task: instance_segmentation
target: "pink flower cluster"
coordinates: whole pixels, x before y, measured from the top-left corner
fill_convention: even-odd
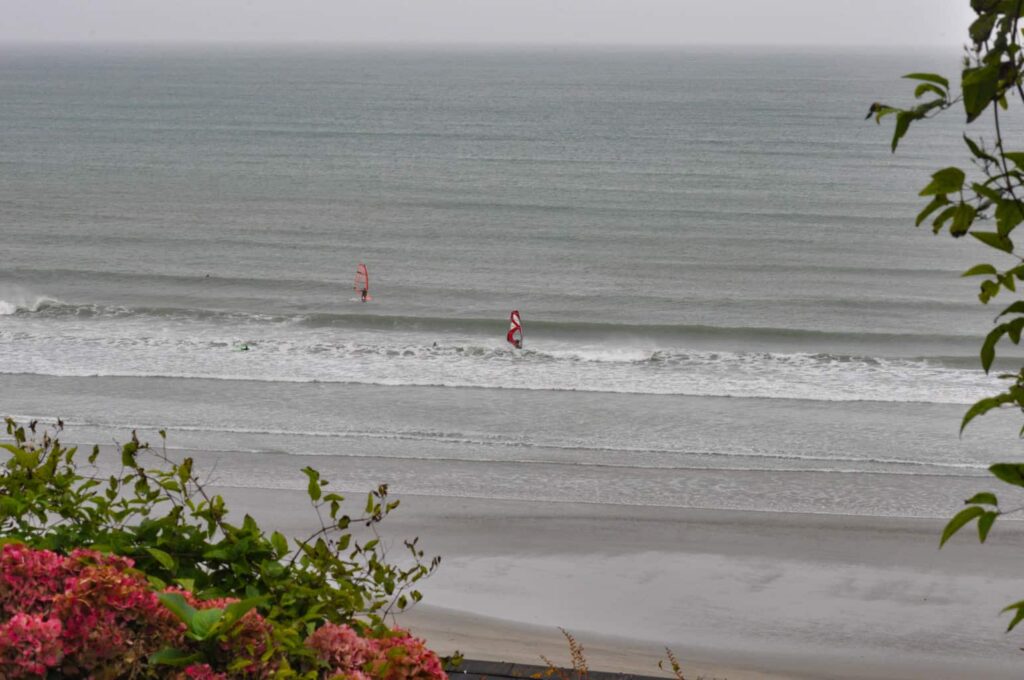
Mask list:
[[[46,674],[47,669],[57,666],[63,656],[59,638],[61,631],[61,623],[56,620],[44,620],[42,616],[19,613],[0,626],[0,667],[6,677],[31,676],[41,676]]]
[[[163,604],[130,559],[81,549],[66,557],[46,550],[35,550],[19,544],[5,544],[0,551],[0,680],[60,674],[65,677],[133,677],[145,673],[148,655],[165,648],[189,649],[185,625]],[[421,640],[398,628],[376,638],[364,638],[347,625],[325,624],[305,640],[325,669],[324,678],[344,677],[350,680],[448,680],[439,659]],[[166,668],[166,675],[177,680],[226,680],[230,677],[260,680],[272,677],[284,664],[283,652],[273,647],[273,626],[255,610],[250,610],[220,639],[216,652],[206,649],[203,661],[181,669]],[[224,608],[238,600],[230,598],[200,601],[190,592],[175,588],[195,609]]]
[[[0,676],[11,678],[44,674],[49,669],[58,669],[66,676],[116,675],[141,666],[148,654],[181,641],[185,627],[161,603],[142,577],[130,572],[132,560],[79,549],[67,557],[17,544],[6,544],[0,552],[0,667]]]
[[[350,680],[448,680],[438,656],[426,647],[423,641],[400,629],[395,629],[379,638],[362,638],[351,627],[344,625],[326,624],[313,633],[305,642],[330,668],[327,678],[343,677]]]

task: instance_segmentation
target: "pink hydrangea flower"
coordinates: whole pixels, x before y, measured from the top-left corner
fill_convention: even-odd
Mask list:
[[[0,552],[0,614],[6,618],[19,613],[47,613],[55,595],[63,591],[64,580],[71,574],[66,565],[66,558],[48,550],[34,550],[22,544],[5,544]]]
[[[321,660],[326,662],[330,667],[339,673],[345,673],[360,670],[370,657],[370,648],[369,641],[361,637],[349,625],[340,625],[328,623],[316,630],[306,641],[306,645],[313,649]]]
[[[48,669],[56,667],[64,656],[59,638],[62,630],[61,621],[53,619],[44,620],[42,616],[18,613],[0,626],[0,677],[10,678],[23,677],[39,677],[45,675]]]
[[[344,625],[326,624],[312,634],[306,642],[330,668],[329,678],[341,677],[352,680],[448,680],[438,656],[426,647],[421,639],[412,636],[406,631],[397,628],[383,638],[361,638],[351,627]]]
[[[80,559],[78,573],[66,579],[64,592],[54,597],[52,612],[63,622],[64,630],[62,637],[67,664],[84,673],[100,669],[131,668],[141,664],[146,656],[166,646],[177,646],[183,639],[185,626],[165,607],[141,577],[122,571],[131,563],[123,558],[102,561],[98,564],[90,564],[90,556],[79,555],[68,559]]]
[[[187,667],[184,672],[185,677],[191,680],[227,680],[227,674],[215,672],[208,664],[195,664]]]
[[[135,571],[132,559],[79,548],[67,557],[13,543],[0,547],[0,679],[37,677],[55,673],[76,677],[130,677],[144,670],[148,655],[167,647],[188,648],[184,624],[161,603],[143,575]],[[363,638],[351,626],[325,624],[305,641],[327,667],[324,677],[352,680],[448,680],[438,658],[421,640],[398,628],[379,638]],[[273,625],[252,608],[220,640],[219,648],[199,663],[170,674],[176,680],[227,680],[229,674],[214,669],[231,667],[230,676],[254,680],[270,679],[283,665],[282,652],[273,647]],[[170,587],[168,592],[179,592],[195,609],[224,608],[238,601],[235,597],[200,601],[193,593]]]
[[[394,629],[390,635],[374,640],[374,655],[367,668],[371,676],[378,680],[447,680],[448,676],[444,671],[440,660],[434,652],[427,648],[424,641],[411,635],[402,629]]]

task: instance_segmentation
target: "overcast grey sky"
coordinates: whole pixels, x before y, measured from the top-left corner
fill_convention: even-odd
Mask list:
[[[443,44],[447,43],[646,45],[747,44],[792,46],[817,45],[956,46],[963,42],[972,15],[968,0],[0,0],[0,42],[286,42]]]

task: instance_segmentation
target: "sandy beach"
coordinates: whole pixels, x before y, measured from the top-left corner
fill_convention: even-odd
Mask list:
[[[398,619],[444,653],[458,649],[471,658],[536,663],[541,653],[566,662],[569,656],[557,627],[569,629],[583,644],[594,669],[656,675],[664,646],[672,647],[690,674],[732,678],[1019,678],[1021,654],[1016,634],[1004,635],[1008,618],[997,613],[1024,592],[1015,552],[1024,527],[1004,521],[983,548],[968,532],[939,551],[940,521],[863,517],[712,511],[583,504],[535,503],[404,496],[401,509],[385,523],[384,536],[400,548],[400,538],[418,536],[429,553],[443,555],[441,570],[423,585],[425,604]],[[222,489],[232,506],[293,534],[311,526],[309,511],[296,491]]]

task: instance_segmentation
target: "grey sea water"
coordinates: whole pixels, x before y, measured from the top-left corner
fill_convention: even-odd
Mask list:
[[[65,418],[71,441],[107,443],[134,427],[150,438],[166,427],[171,448],[202,451],[223,485],[301,487],[298,469],[312,461],[349,489],[389,481],[398,493],[910,516],[945,516],[990,464],[1015,452],[1013,419],[994,417],[959,440],[956,431],[965,406],[996,387],[977,365],[978,341],[993,319],[958,273],[987,254],[980,246],[933,237],[912,227],[928,172],[964,159],[958,118],[931,122],[935,135],[911,134],[898,155],[888,154],[889,133],[862,118],[872,100],[907,101],[906,71],[957,69],[957,53],[534,50],[395,50],[3,48],[0,59],[0,414]],[[509,313],[521,310],[526,348],[514,353],[503,341]],[[361,304],[351,285],[359,261],[369,265],[373,302]]]

